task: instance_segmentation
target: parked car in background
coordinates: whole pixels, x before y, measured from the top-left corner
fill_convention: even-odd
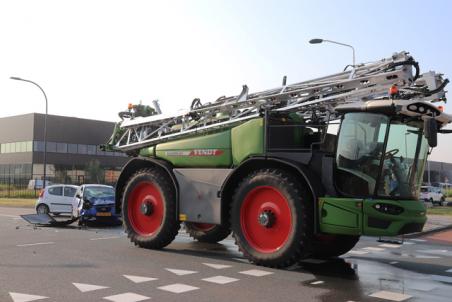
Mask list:
[[[35,207],[38,214],[71,214],[71,216],[76,217],[77,213],[78,202],[75,196],[77,191],[80,187],[73,185],[51,185],[42,190],[36,203]]]
[[[78,213],[80,217],[79,223],[82,224],[86,222],[95,220],[100,221],[105,221],[118,222],[120,215],[116,214],[115,207],[115,189],[111,186],[95,184],[84,184],[77,190],[76,197],[78,204]]]
[[[421,188],[420,199],[425,201],[426,202],[431,202],[434,206],[435,204],[439,205],[443,205],[445,202],[445,197],[443,192],[441,188],[440,187],[426,186],[422,186]]]

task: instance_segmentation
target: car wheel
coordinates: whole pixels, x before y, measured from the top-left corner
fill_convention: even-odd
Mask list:
[[[38,215],[39,214],[49,214],[49,207],[47,205],[43,204],[39,204],[36,209]]]

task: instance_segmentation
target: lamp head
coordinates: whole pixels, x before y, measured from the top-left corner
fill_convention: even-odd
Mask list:
[[[323,39],[322,39],[314,38],[316,39],[312,39],[308,42],[311,44],[319,44],[323,42]]]

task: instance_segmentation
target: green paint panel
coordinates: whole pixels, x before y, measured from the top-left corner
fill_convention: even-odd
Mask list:
[[[229,167],[232,165],[231,148],[231,130],[227,130],[222,132],[188,138],[166,143],[160,144],[156,146],[156,157],[164,159],[170,162],[176,167],[213,167]]]
[[[379,236],[397,236],[402,228],[407,225],[415,223],[420,224],[425,224],[426,220],[426,210],[423,201],[405,200],[394,200],[368,199],[364,200],[347,198],[336,198],[324,197],[319,199],[319,223],[321,232],[333,234],[358,235]],[[377,203],[397,206],[402,208],[403,212],[398,215],[393,215],[380,212],[373,207]],[[369,218],[370,219],[386,222],[388,226],[383,228],[369,227]]]
[[[365,200],[363,206],[364,217],[363,220],[363,232],[365,235],[376,236],[394,236],[398,235],[401,228],[407,224],[412,223],[425,224],[427,219],[426,214],[426,209],[423,201],[411,200],[389,200],[376,199],[372,200]],[[373,207],[377,203],[381,203],[398,206],[404,209],[400,215],[392,215],[379,212]],[[368,226],[369,217],[371,217],[391,222],[389,226],[385,229],[376,228]]]
[[[362,210],[361,208],[362,200],[357,199],[337,198],[330,198],[327,197],[319,199],[319,212],[320,230],[325,233],[355,235],[361,235],[362,215]]]
[[[147,147],[140,150],[139,155],[145,157],[151,157],[155,156],[155,146],[150,146],[152,147]]]
[[[233,164],[237,165],[247,158],[252,155],[259,155],[263,154],[264,145],[264,131],[263,124],[264,126],[263,118],[258,118],[249,121],[233,128],[231,132],[232,156]]]

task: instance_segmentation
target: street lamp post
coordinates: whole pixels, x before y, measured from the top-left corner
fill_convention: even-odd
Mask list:
[[[42,92],[45,98],[45,104],[46,102],[45,109],[44,130],[44,160],[43,158],[44,165],[43,188],[47,187],[46,186],[46,167],[47,161],[46,163],[47,149],[47,124],[48,106],[48,102],[46,94],[42,88],[41,86],[40,86],[36,83],[30,80],[23,79],[18,77],[10,77],[10,79],[15,80],[17,80],[27,82],[33,84],[39,88]]]
[[[338,42],[330,40],[325,39],[321,39],[315,38],[317,39],[312,39],[308,42],[311,44],[319,44],[324,42],[331,43],[339,45],[348,47],[352,49],[353,60],[353,64],[352,67],[355,68],[355,51],[354,47],[348,44]]]

